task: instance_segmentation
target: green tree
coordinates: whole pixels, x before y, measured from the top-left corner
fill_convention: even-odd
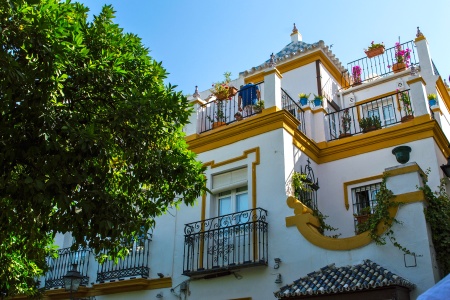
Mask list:
[[[169,207],[183,203],[191,205],[204,190],[203,168],[185,142],[182,128],[187,122],[192,109],[185,97],[172,86],[163,83],[167,73],[160,63],[153,60],[137,35],[126,33],[113,21],[114,13],[112,6],[105,6],[92,22],[87,21],[88,8],[81,4],[55,0],[0,0],[0,257],[0,291],[12,295],[18,293],[35,294],[36,290],[34,280],[45,271],[45,257],[51,253],[51,245],[56,232],[71,232],[76,242],[73,247],[91,247],[97,254],[106,249],[113,257],[126,253],[119,240],[134,238],[155,225],[154,218],[164,213]]]

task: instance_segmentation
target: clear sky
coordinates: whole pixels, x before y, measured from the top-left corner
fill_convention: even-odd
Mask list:
[[[442,77],[448,79],[450,72],[450,0],[411,0],[405,1],[383,0],[372,1],[330,0],[227,0],[223,1],[213,0],[82,0],[91,10],[92,15],[98,14],[104,4],[112,4],[116,11],[116,22],[127,32],[135,33],[140,37],[154,59],[162,62],[163,67],[170,73],[166,82],[179,87],[176,89],[191,95],[198,84],[200,92],[209,88],[213,82],[223,80],[223,72],[230,71],[233,79],[238,77],[239,73],[266,61],[272,52],[277,52],[290,42],[290,35],[295,22],[304,42],[313,43],[322,40],[328,45],[333,45],[331,50],[346,68],[349,62],[365,56],[363,49],[368,47],[373,40],[377,43],[384,42],[387,48],[392,47],[399,38],[404,42],[415,39],[416,29],[418,25],[427,39],[433,60]]]

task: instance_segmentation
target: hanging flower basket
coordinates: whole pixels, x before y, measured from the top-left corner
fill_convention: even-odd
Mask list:
[[[364,51],[369,59],[370,58],[383,54],[385,51],[385,47],[383,46],[372,49]]]

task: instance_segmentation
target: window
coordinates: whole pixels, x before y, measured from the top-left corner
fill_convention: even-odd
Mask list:
[[[359,187],[352,189],[352,197],[354,214],[358,214],[356,215],[371,213],[376,205],[376,195],[380,189],[380,183],[373,184]]]
[[[249,209],[248,198],[248,193],[247,186],[231,190],[222,192],[218,194],[217,198],[218,202],[218,216],[223,216],[235,213],[244,211]],[[240,217],[231,215],[227,217],[220,218],[220,226],[224,227],[236,224],[240,222]]]
[[[385,125],[389,125],[395,123],[395,117],[394,108],[393,104],[390,104],[383,106],[383,116],[385,124]]]

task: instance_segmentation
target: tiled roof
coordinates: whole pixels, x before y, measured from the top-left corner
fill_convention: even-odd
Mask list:
[[[329,47],[324,44],[324,41],[321,40],[316,43],[311,44],[300,41],[293,41],[287,45],[281,50],[274,55],[274,59],[276,64],[280,64],[292,59],[298,56],[308,53],[317,49],[322,49],[333,63],[342,71],[345,70],[340,62],[336,57],[331,51]],[[262,70],[266,68],[270,67],[270,58],[263,63],[246,71],[240,72],[240,75],[246,76]]]
[[[369,260],[365,260],[362,264],[352,266],[336,267],[332,264],[320,269],[320,271],[311,273],[304,277],[297,280],[292,284],[283,287],[278,291],[274,293],[276,298],[285,298],[295,296],[338,293],[375,288],[379,287],[396,285],[405,287],[411,290],[415,288],[415,285],[403,278],[394,274],[381,266]]]
[[[319,42],[313,44],[309,44],[302,41],[298,41],[296,42],[292,42],[283,48],[282,50],[275,54],[276,59],[280,59],[284,57],[289,56],[291,53],[294,54],[298,52],[303,52],[307,50],[315,48],[319,46]]]

